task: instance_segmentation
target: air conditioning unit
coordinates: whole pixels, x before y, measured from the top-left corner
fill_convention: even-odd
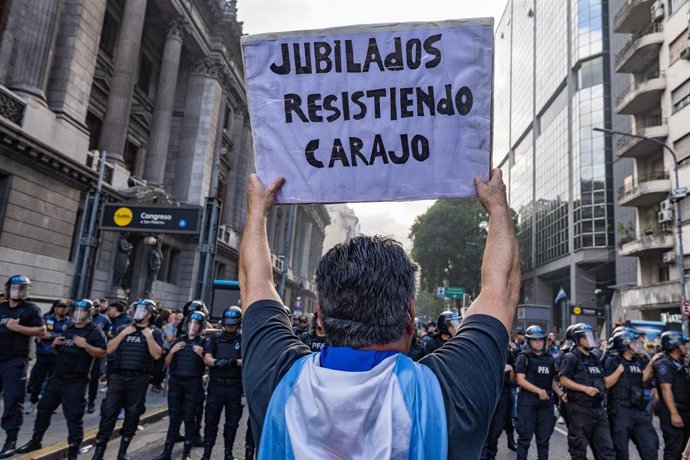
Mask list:
[[[690,47],[687,47],[681,51],[680,54],[680,59],[690,60]]]
[[[661,223],[669,223],[673,221],[673,214],[671,210],[663,210],[658,213],[658,222]]]
[[[675,261],[676,259],[676,255],[674,251],[667,251],[662,254],[662,263],[671,263]]]
[[[671,201],[670,198],[668,198],[660,202],[660,210],[663,211],[671,211],[672,213],[672,208],[673,206]]]
[[[656,0],[651,6],[651,11],[652,21],[657,22],[659,22],[663,20],[664,16],[664,5],[662,1],[660,0]]]

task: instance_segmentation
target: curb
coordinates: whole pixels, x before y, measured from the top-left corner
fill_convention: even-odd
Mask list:
[[[60,460],[65,458],[68,450],[68,443],[66,440],[52,444],[41,449],[14,458],[18,460]],[[140,424],[147,424],[157,422],[168,415],[168,410],[167,405],[156,408],[143,414],[140,418]],[[94,443],[99,428],[94,428],[84,434],[84,438],[82,443],[82,447]],[[119,437],[119,431],[122,426],[123,421],[119,420],[116,424],[111,440]]]

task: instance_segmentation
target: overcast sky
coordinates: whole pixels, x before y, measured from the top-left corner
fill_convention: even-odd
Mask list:
[[[496,24],[505,9],[506,0],[238,0],[239,19],[244,22],[244,32],[250,34],[293,30],[316,29],[357,24],[381,23],[411,21],[428,21],[480,17],[494,17]],[[411,202],[350,204],[359,218],[362,226],[362,232],[392,235],[403,242],[409,250],[410,246],[407,236],[416,216],[426,211],[433,201],[417,201]]]

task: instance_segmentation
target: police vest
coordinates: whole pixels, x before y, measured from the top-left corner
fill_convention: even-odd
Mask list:
[[[43,339],[37,342],[36,350],[36,354],[53,356],[52,349],[52,344],[54,337],[62,335],[63,331],[67,329],[73,322],[67,317],[60,319],[54,315],[49,313],[44,316],[44,322],[47,331],[52,337],[48,339]]]
[[[124,337],[118,347],[113,364],[115,370],[141,371],[144,373],[151,372],[153,366],[154,360],[149,351],[146,338],[142,332],[143,328],[136,327],[136,331]]]
[[[588,407],[597,407],[601,406],[605,395],[604,373],[598,357],[592,353],[586,356],[576,349],[567,355],[565,359],[575,359],[577,363],[575,373],[572,380],[579,384],[596,388],[599,390],[599,394],[594,397],[590,397],[584,392],[568,390],[568,399],[569,403],[581,404]]]
[[[643,362],[640,358],[636,357],[629,361],[625,360],[621,355],[613,356],[609,355],[607,359],[607,363],[611,362],[615,363],[616,369],[621,363],[624,367],[624,371],[616,383],[609,391],[609,395],[613,403],[623,406],[644,409],[646,405],[646,401],[644,397],[644,391],[643,374],[644,366]]]
[[[203,360],[193,349],[194,346],[201,346],[203,340],[200,336],[190,340],[187,336],[183,336],[179,341],[186,343],[185,347],[175,353],[172,359],[170,367],[170,375],[178,377],[200,377],[204,374],[205,366]]]
[[[308,334],[304,339],[304,343],[309,347],[311,352],[320,352],[323,347],[326,341],[326,337],[321,337],[315,334]]]
[[[94,359],[86,350],[77,346],[74,342],[74,338],[78,336],[84,338],[92,345],[100,342],[105,346],[105,338],[102,331],[96,326],[89,322],[84,328],[78,328],[71,326],[64,331],[63,336],[65,340],[59,348],[55,360],[55,374],[62,377],[87,378],[92,366]],[[99,342],[99,335],[103,336]]]
[[[655,362],[654,367],[655,373],[661,372],[661,369],[667,369],[667,372],[672,372],[673,379],[671,385],[674,401],[677,408],[686,410],[690,408],[690,378],[688,375],[688,368],[681,362],[676,360],[665,354]],[[658,392],[661,401],[664,406],[660,383],[657,379]]]
[[[440,333],[435,333],[430,335],[429,336],[429,340],[425,344],[425,353],[428,354],[433,352],[442,346],[447,342],[442,339]]]
[[[554,377],[554,358],[547,354],[537,355],[530,350],[524,350],[517,359],[525,359],[525,377],[528,382],[546,391],[550,394],[553,392],[552,385]],[[527,390],[520,389],[519,398],[521,402],[530,402],[532,403],[540,401],[538,395]]]
[[[209,338],[209,345],[207,348],[207,352],[211,353],[215,359],[226,359],[230,360],[241,359],[241,334],[237,333],[233,338],[229,337],[221,333]],[[223,368],[210,367],[210,374],[211,378],[224,379],[241,380],[241,367],[237,366],[221,367]]]
[[[20,325],[32,327],[28,323],[28,318],[32,313],[36,313],[40,316],[40,309],[36,304],[26,301],[22,301],[16,308],[10,308],[9,301],[0,303],[0,359],[23,358],[28,358],[31,337],[7,329],[6,324],[9,319],[18,319]]]

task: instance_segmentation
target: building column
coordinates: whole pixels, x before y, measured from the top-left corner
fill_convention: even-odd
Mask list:
[[[163,185],[170,134],[172,115],[174,106],[180,60],[183,42],[187,26],[186,21],[179,19],[172,22],[168,29],[162,59],[151,128],[144,171],[144,179],[152,184]]]
[[[190,76],[188,81],[184,115],[181,128],[180,143],[175,170],[175,177],[173,187],[173,194],[178,201],[202,206],[210,186],[213,166],[214,151],[216,144],[217,128],[221,116],[219,112],[223,96],[223,90],[220,81],[223,75],[222,63],[212,58],[207,58],[200,62]]]
[[[12,90],[45,100],[45,91],[51,54],[56,35],[60,5],[60,0],[27,0],[22,30],[18,41],[17,54],[9,86]]]
[[[312,244],[312,230],[314,225],[310,220],[305,220],[303,227],[303,231],[301,235],[302,240],[301,261],[299,269],[299,275],[308,279],[309,277],[309,269],[311,253],[313,245]]]
[[[109,159],[122,164],[126,141],[134,87],[135,82],[146,10],[147,0],[127,0],[125,6],[117,43],[114,55],[112,80],[106,113],[99,142],[99,150],[107,150]]]

